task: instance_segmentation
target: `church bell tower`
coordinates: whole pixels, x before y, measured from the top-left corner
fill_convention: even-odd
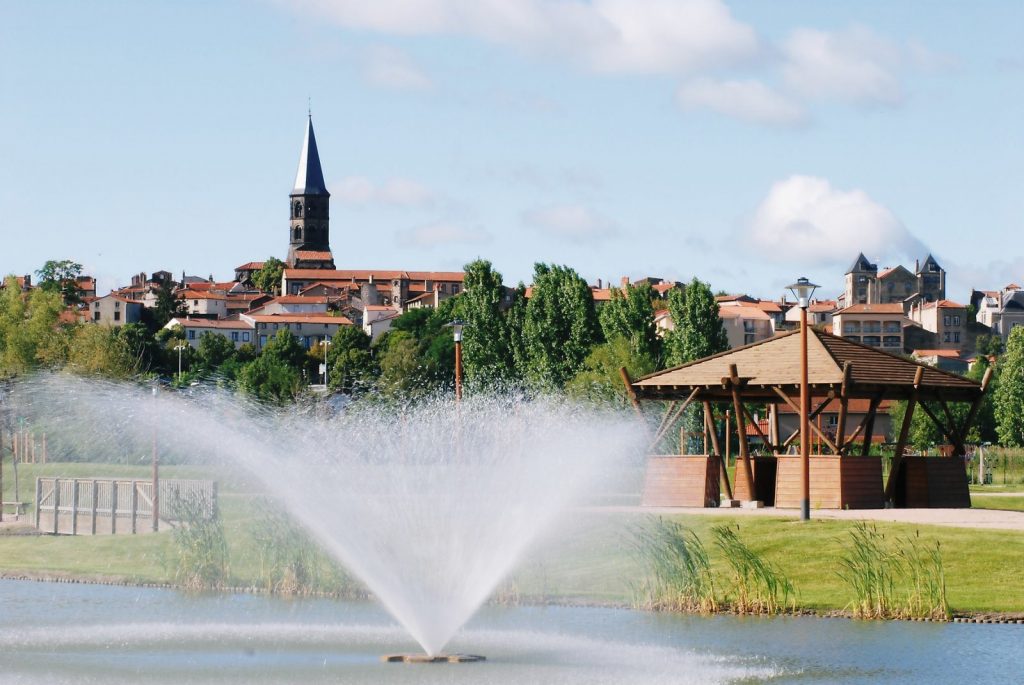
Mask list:
[[[334,262],[329,243],[329,193],[326,187],[319,157],[310,115],[307,121],[305,136],[294,185],[289,197],[290,211],[288,266],[292,268],[309,269],[335,269]]]

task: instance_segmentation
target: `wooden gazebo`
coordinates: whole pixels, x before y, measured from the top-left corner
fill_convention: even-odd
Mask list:
[[[980,383],[865,345],[812,329],[808,336],[808,377],[811,399],[810,425],[813,436],[824,448],[810,460],[810,506],[817,508],[882,508],[887,502],[904,507],[970,507],[970,501],[964,460],[966,435],[976,415],[990,375]],[[650,456],[643,502],[649,506],[718,506],[721,484],[729,500],[758,501],[778,507],[798,507],[801,496],[800,457],[786,454],[800,434],[780,435],[778,405],[786,405],[800,415],[800,334],[794,331],[640,378],[629,385],[635,400],[669,402],[651,447],[653,453],[686,408],[697,402],[703,409],[707,440],[703,455]],[[881,459],[869,455],[879,403],[886,399],[908,401],[895,446],[895,456],[887,483],[883,484]],[[917,409],[923,410],[953,448],[949,457],[904,457],[912,418]],[[727,473],[721,468],[722,456],[715,420],[715,410],[725,404],[734,418],[739,444],[733,490]],[[868,400],[868,410],[852,431],[847,429],[847,406],[852,399]],[[839,403],[839,417],[834,430],[823,429],[813,421],[828,404]],[[751,457],[747,432],[759,437],[771,455]],[[750,404],[768,405],[768,431],[753,419]],[[970,403],[964,421],[958,423],[949,405],[955,402]]]

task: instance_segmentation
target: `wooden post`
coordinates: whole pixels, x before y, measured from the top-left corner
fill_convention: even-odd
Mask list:
[[[117,526],[118,494],[118,486],[116,480],[110,480],[111,488],[111,496],[110,500],[111,516],[111,535],[116,534]]]
[[[843,365],[843,378],[840,391],[840,404],[835,443],[838,448],[838,455],[843,456],[844,445],[848,410],[848,397],[849,387],[851,383],[852,363],[848,361]]]
[[[98,480],[94,479],[93,478],[91,487],[92,489],[91,516],[91,534],[96,536],[97,526],[97,512],[98,490]]]
[[[700,391],[700,388],[695,388],[688,397],[675,411],[671,417],[663,418],[662,424],[648,448],[648,452],[652,452],[667,432],[673,423],[682,415],[685,410],[694,400]],[[680,454],[684,453],[682,443],[680,449]]]
[[[705,420],[705,427],[710,436],[711,443],[713,451],[721,466],[721,478],[728,500],[734,499],[731,485],[728,473],[728,463],[723,458],[714,421],[713,413],[711,405],[706,399],[703,403]],[[726,427],[728,435],[728,422]]]
[[[907,405],[896,444],[895,451],[885,489],[885,496],[887,501],[894,502],[894,491],[898,473],[902,463],[903,454],[909,435],[913,415],[918,401],[920,385],[923,377],[924,367],[918,367],[915,375],[914,388]]]
[[[868,413],[865,420],[865,424],[864,439],[861,452],[863,456],[869,456],[871,445],[873,439],[874,425],[878,407],[881,401],[884,390],[879,392],[871,400]]]
[[[60,496],[60,478],[54,478],[53,495],[53,508],[54,512],[53,517],[52,534],[57,535],[59,531],[59,520]]]
[[[0,428],[0,523],[3,523],[3,516],[4,512],[3,507],[3,431],[1,426]]]
[[[781,444],[780,417],[777,403],[773,402],[770,405],[770,412],[771,424],[773,435],[773,444],[776,454],[781,454],[782,449]]]
[[[159,528],[159,459],[156,430],[154,427],[152,445],[152,500],[151,504],[152,528],[152,532],[158,532]]]
[[[36,477],[35,515],[35,526],[38,531],[40,525],[42,490],[42,480],[40,477]]]
[[[745,424],[745,418],[739,391],[740,381],[736,364],[729,364],[729,385],[731,391],[738,433],[738,439],[739,457],[743,464],[743,470],[745,482],[751,502],[757,499],[754,487],[754,480],[749,455]]]
[[[724,431],[725,445],[725,466],[727,468],[731,460],[731,413],[729,409],[725,409]]]
[[[138,485],[137,481],[133,479],[131,482],[130,499],[131,529],[132,534],[137,534],[138,494]]]
[[[72,479],[72,485],[73,489],[72,496],[72,510],[71,535],[77,535],[78,529],[79,488],[79,483],[78,479]]]
[[[48,457],[47,450],[47,441],[46,434],[44,431],[42,434],[42,463],[46,465]]]

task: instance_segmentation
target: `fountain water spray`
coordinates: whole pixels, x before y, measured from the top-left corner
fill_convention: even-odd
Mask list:
[[[430,655],[435,657],[517,563],[530,545],[567,507],[592,490],[617,460],[642,450],[642,436],[634,417],[584,407],[562,399],[494,395],[469,397],[459,404],[439,397],[406,407],[368,403],[329,419],[310,411],[261,409],[241,402],[236,395],[210,390],[186,397],[167,392],[154,401],[136,387],[53,376],[22,384],[15,402],[39,420],[56,417],[82,459],[109,459],[118,449],[117,441],[143,440],[158,428],[163,449],[233,461],[252,473],[329,552],[363,582]]]

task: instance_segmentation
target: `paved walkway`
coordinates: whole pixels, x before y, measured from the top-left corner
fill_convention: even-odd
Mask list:
[[[811,519],[870,520],[967,528],[1013,530],[1024,531],[1024,512],[982,509],[880,509],[858,510],[821,510],[811,511]],[[728,508],[673,508],[626,506],[590,507],[588,511],[607,512],[663,514],[757,516],[783,517],[797,519],[800,511],[793,509],[764,508],[760,509]]]

